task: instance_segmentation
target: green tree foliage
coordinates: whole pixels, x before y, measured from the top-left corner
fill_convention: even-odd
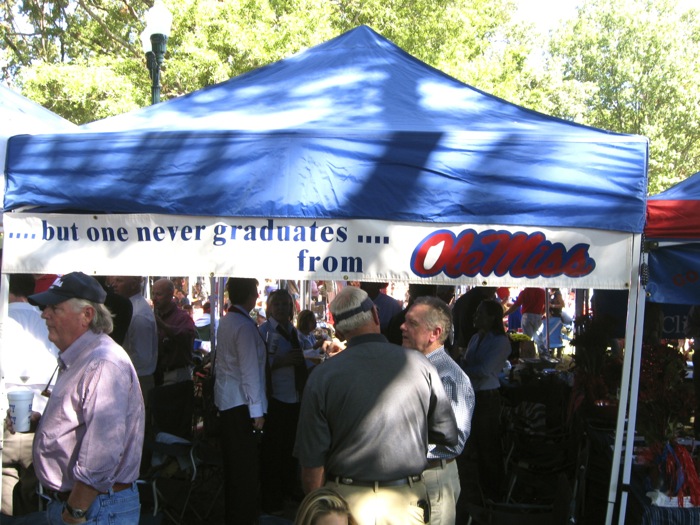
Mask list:
[[[562,73],[561,78],[568,82],[574,81],[580,89],[574,92],[574,97],[549,107],[553,112],[568,117],[581,116],[580,122],[613,131],[643,135],[650,139],[649,193],[654,195],[700,170],[700,22],[697,11],[683,10],[675,0],[588,0],[579,9],[578,16],[556,34],[551,41],[552,60],[557,62]]]
[[[572,121],[614,131],[644,135],[650,138],[650,193],[657,193],[700,169],[700,114],[700,24],[698,12],[679,9],[674,0],[581,0],[577,17],[550,35],[540,35],[534,28],[516,20],[516,0],[163,0],[174,16],[162,77],[162,100],[173,98],[254,69],[330,39],[361,24],[368,25],[416,57],[458,79],[511,102]],[[0,5],[0,80],[18,86],[24,95],[76,123],[86,123],[150,104],[150,82],[139,37],[145,15],[154,0],[4,0]]]
[[[162,77],[162,99],[172,98],[251,70],[332,38],[361,24],[367,24],[418,58],[462,80],[481,82],[483,90],[498,85],[502,97],[510,96],[514,82],[505,83],[530,50],[504,44],[505,40],[518,41],[510,34],[518,28],[510,19],[515,7],[506,0],[244,0],[165,0],[174,17]],[[145,12],[153,4],[142,0],[63,0],[59,2],[40,0],[5,0],[2,9],[2,36],[9,59],[2,71],[3,78],[20,86],[24,94],[76,123],[83,123],[144,106],[150,102],[150,84],[139,39]]]

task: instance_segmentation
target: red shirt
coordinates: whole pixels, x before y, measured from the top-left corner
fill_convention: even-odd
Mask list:
[[[519,295],[514,304],[521,306],[521,311],[523,314],[528,313],[540,314],[540,315],[544,314],[546,294],[544,288],[525,288]]]

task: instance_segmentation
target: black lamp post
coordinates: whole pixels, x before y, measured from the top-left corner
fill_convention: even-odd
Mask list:
[[[168,9],[163,4],[162,0],[156,0],[153,7],[146,12],[146,27],[140,35],[143,49],[147,59],[147,65],[152,83],[151,86],[151,103],[154,104],[160,102],[160,75],[166,49],[166,45],[172,24],[172,15]]]

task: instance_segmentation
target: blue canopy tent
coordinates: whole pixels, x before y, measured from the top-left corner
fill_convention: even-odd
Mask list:
[[[12,137],[8,144],[6,207],[12,227],[2,268],[10,272],[60,273],[75,270],[103,274],[130,274],[274,276],[289,279],[378,280],[513,286],[551,286],[630,289],[630,297],[638,297],[639,258],[646,203],[647,139],[590,128],[527,110],[475,89],[419,61],[365,26],[288,58],[224,82],[154,106],[83,126],[78,134]],[[634,332],[636,310],[631,307],[627,333]],[[610,487],[614,503],[617,476]]]
[[[646,179],[647,139],[636,136],[621,135],[577,125],[521,108],[474,89],[415,59],[367,27],[361,27],[299,54],[224,82],[167,102],[84,126],[80,136],[15,137],[11,140],[8,155],[9,178],[5,205],[10,209],[29,206],[46,211],[70,209],[114,213],[156,213],[219,216],[324,218],[365,218],[434,223],[470,223],[568,227],[637,232],[643,228]]]
[[[7,87],[0,85],[0,121],[2,125],[0,129],[0,165],[5,167],[5,159],[7,139],[13,135],[31,133],[52,133],[74,131],[77,126],[40,105],[26,98]],[[3,183],[0,194],[4,191],[5,184]]]

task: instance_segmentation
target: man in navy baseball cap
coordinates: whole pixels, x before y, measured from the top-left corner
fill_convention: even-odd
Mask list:
[[[33,446],[33,465],[44,495],[50,499],[45,516],[36,516],[42,523],[89,523],[108,525],[116,515],[121,523],[137,523],[139,519],[139,494],[135,482],[139,474],[144,437],[145,409],[137,374],[127,353],[109,335],[113,330],[112,314],[104,304],[107,293],[96,279],[80,272],[73,272],[58,278],[46,291],[28,297],[29,302],[42,308],[42,317],[46,322],[50,339],[60,351],[59,362],[60,370],[54,388],[36,428]]]
[[[40,306],[55,305],[74,298],[83,299],[100,304],[104,304],[107,295],[105,291],[97,280],[81,272],[73,272],[57,278],[49,288],[45,291],[28,297],[29,303],[35,306]]]

